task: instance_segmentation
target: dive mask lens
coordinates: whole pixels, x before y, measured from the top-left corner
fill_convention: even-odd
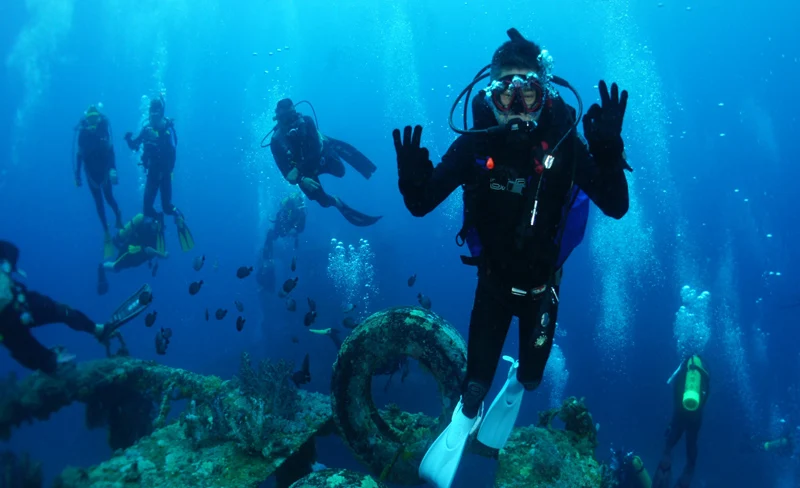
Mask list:
[[[511,112],[516,113],[534,113],[539,111],[543,105],[544,93],[542,87],[535,78],[529,77],[524,79],[518,75],[509,75],[498,80],[492,83],[491,88],[492,99],[494,104],[498,111],[505,113]]]
[[[90,112],[85,118],[85,127],[90,130],[96,130],[98,125],[100,121],[100,115],[96,112]]]

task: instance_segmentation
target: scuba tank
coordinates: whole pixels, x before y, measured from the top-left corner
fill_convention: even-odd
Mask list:
[[[699,408],[701,401],[702,377],[701,372],[703,367],[700,358],[695,355],[690,358],[687,365],[687,371],[682,402],[683,407],[689,411],[695,411]]]
[[[639,488],[651,488],[652,484],[652,481],[648,472],[644,468],[641,458],[637,455],[632,458],[631,463],[631,467],[633,472],[632,481],[632,486]]]
[[[789,444],[789,440],[785,437],[771,441],[768,441],[763,444],[764,451],[770,452],[771,451],[776,451],[781,450],[787,448]]]

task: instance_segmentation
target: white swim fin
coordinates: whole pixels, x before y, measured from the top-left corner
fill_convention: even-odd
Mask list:
[[[460,400],[453,413],[451,422],[448,426],[438,437],[430,447],[424,457],[418,470],[420,477],[428,481],[436,488],[450,488],[454,479],[469,436],[480,424],[483,411],[483,404],[481,410],[475,418],[469,419],[462,412],[463,405]]]
[[[503,449],[513,429],[518,416],[524,392],[524,386],[517,380],[516,373],[520,363],[507,355],[502,358],[511,363],[507,381],[491,405],[481,425],[477,438],[483,444],[494,449]]]

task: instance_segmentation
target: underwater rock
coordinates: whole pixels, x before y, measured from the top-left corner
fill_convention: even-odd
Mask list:
[[[583,454],[591,455],[598,444],[597,437],[597,427],[585,403],[584,398],[578,399],[574,397],[569,397],[563,402],[561,407],[552,409],[539,413],[539,427],[551,428],[551,422],[554,417],[558,417],[565,425],[565,431],[573,438],[576,448]]]
[[[163,398],[162,405],[169,405],[169,401],[184,398],[211,398],[223,384],[219,377],[202,375],[188,371],[128,357],[115,357],[81,363],[73,367],[60,369],[56,377],[39,372],[34,372],[20,381],[10,379],[0,385],[0,439],[9,439],[12,428],[26,422],[48,419],[51,414],[76,401],[87,403],[96,398],[101,390],[116,385],[126,385],[150,396]],[[159,418],[155,422],[156,426],[162,425],[169,408],[162,408]]]
[[[551,486],[583,488],[603,487],[603,469],[594,457],[594,450],[597,445],[597,430],[583,399],[571,397],[565,400],[560,408],[553,409],[539,413],[539,427],[514,428],[507,444],[499,453],[499,464],[494,485],[509,488],[539,486]],[[552,428],[551,422],[557,416],[565,425],[564,430]]]
[[[435,313],[418,307],[394,307],[373,314],[349,335],[342,345],[334,367],[331,385],[331,403],[334,420],[343,439],[359,460],[388,482],[416,486],[422,482],[418,475],[418,467],[428,447],[449,421],[460,396],[460,385],[466,369],[466,345],[458,331]],[[371,396],[371,380],[376,370],[384,365],[386,358],[404,355],[417,360],[423,368],[432,373],[442,393],[442,414],[435,425],[424,415],[412,415],[397,411],[395,417],[403,416],[404,424],[400,427],[380,415]]]
[[[530,426],[514,429],[505,447],[499,453],[499,462],[494,486],[508,488],[521,488],[555,486],[566,488],[602,488],[602,467],[594,458],[592,453],[580,452],[577,438],[567,431]]]
[[[117,451],[115,456],[99,465],[86,469],[67,469],[58,477],[57,486],[64,488],[102,487],[173,488],[195,487],[234,488],[256,488],[297,452],[315,435],[330,423],[330,406],[325,395],[300,391],[300,409],[296,421],[282,429],[281,435],[270,440],[270,444],[259,453],[253,453],[232,439],[198,445],[187,433],[186,425],[181,422],[174,422],[141,439],[131,447],[123,451]],[[231,406],[241,404],[242,398],[237,389],[227,392],[223,401]]]
[[[327,469],[314,472],[292,484],[290,488],[385,488],[384,484],[376,481],[371,476],[361,473],[340,469]]]

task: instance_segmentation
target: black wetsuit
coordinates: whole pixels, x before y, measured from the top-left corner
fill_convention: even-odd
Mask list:
[[[293,230],[295,234],[295,247],[297,247],[299,234],[304,231],[306,220],[306,210],[301,206],[296,205],[295,203],[288,202],[281,207],[276,216],[274,224],[268,231],[264,245],[262,258],[267,259],[272,259],[273,255],[273,244],[276,239],[289,236]]]
[[[470,227],[480,240],[482,249],[479,257],[466,259],[464,263],[477,265],[479,278],[470,321],[468,342],[467,371],[462,390],[463,412],[467,417],[475,417],[494,377],[512,317],[519,317],[519,367],[516,376],[528,391],[539,386],[551,349],[557,315],[559,239],[565,205],[569,207],[573,181],[607,215],[620,219],[628,210],[628,188],[621,161],[595,161],[582,139],[573,131],[556,152],[553,167],[544,172],[535,225],[530,227],[530,219],[535,192],[541,177],[536,170],[543,160],[545,148],[553,148],[570,127],[575,113],[558,98],[553,106],[544,110],[538,127],[525,142],[510,139],[508,135],[462,135],[452,145],[426,182],[400,181],[400,189],[407,207],[414,216],[423,216],[433,210],[459,186],[464,186],[465,230]],[[523,291],[523,296],[512,294],[512,287]],[[485,164],[489,157],[494,164],[491,170]]]
[[[158,218],[159,214],[155,211],[154,204],[156,195],[160,190],[161,196],[162,211],[169,215],[180,215],[172,202],[172,175],[176,161],[176,150],[178,142],[177,134],[172,120],[165,118],[165,126],[161,129],[155,129],[149,124],[142,128],[141,133],[134,139],[126,141],[130,149],[136,151],[143,145],[141,161],[147,172],[147,177],[144,196],[143,214],[147,217]]]
[[[309,116],[299,116],[295,121],[287,124],[279,124],[274,133],[270,147],[274,158],[281,173],[286,177],[292,169],[298,168],[300,179],[307,177],[319,183],[319,175],[328,174],[341,179],[345,174],[345,166],[338,156],[328,151],[321,135],[318,131],[313,119]],[[316,201],[323,207],[327,208],[335,205],[335,200],[333,196],[327,194],[321,187],[317,191],[309,192],[301,186],[300,188],[309,199]]]
[[[692,412],[683,407],[683,398],[688,367],[688,361],[684,361],[678,373],[673,380],[673,416],[665,434],[665,449],[655,477],[654,484],[666,473],[671,473],[671,451],[685,433],[686,437],[686,457],[687,463],[679,480],[677,486],[683,488],[688,487],[694,474],[698,452],[697,444],[699,431],[702,424],[703,411],[710,392],[710,380],[706,370],[698,369],[701,373],[701,395],[699,407]],[[671,476],[667,475],[667,479]]]
[[[30,328],[55,323],[64,323],[72,329],[78,331],[94,333],[96,324],[80,311],[59,303],[48,297],[39,293],[26,290],[23,285],[15,282],[16,293],[24,294],[27,304],[27,310],[32,318],[32,322],[29,326],[23,323],[21,312],[12,306],[8,306],[0,312],[0,333],[3,343],[17,362],[30,369],[38,369],[48,373],[53,373],[57,368],[57,354],[40,343],[31,333]]]
[[[97,212],[105,231],[108,227],[104,205],[104,197],[114,213],[117,221],[117,226],[121,226],[121,216],[119,207],[113,196],[112,184],[109,173],[116,169],[114,148],[110,138],[110,130],[108,120],[103,116],[94,130],[90,130],[82,124],[79,129],[78,140],[78,151],[76,157],[76,172],[75,177],[76,181],[80,181],[80,173],[82,166],[86,174],[87,182],[95,203]]]

